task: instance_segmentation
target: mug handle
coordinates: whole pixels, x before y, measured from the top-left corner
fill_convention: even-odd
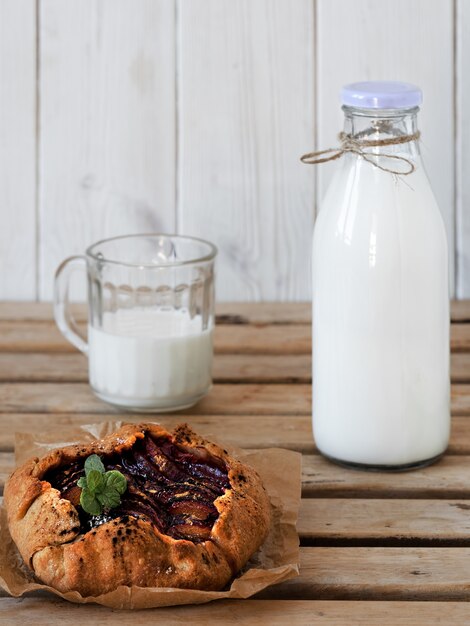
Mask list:
[[[73,256],[64,260],[56,270],[54,288],[54,315],[57,326],[66,339],[77,348],[86,355],[88,354],[88,343],[82,335],[75,319],[69,309],[69,290],[70,276],[76,271],[86,269],[86,258],[83,256]]]

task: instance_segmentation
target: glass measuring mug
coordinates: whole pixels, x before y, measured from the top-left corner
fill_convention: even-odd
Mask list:
[[[83,256],[69,257],[58,267],[55,278],[54,312],[56,323],[65,337],[88,357],[90,386],[98,397],[116,406],[133,411],[159,412],[188,408],[210,391],[213,347],[214,311],[214,262],[217,251],[214,245],[204,240],[183,236],[151,234],[115,237],[91,245]],[[70,274],[86,268],[88,284],[88,341],[83,337],[71,313],[69,305]]]

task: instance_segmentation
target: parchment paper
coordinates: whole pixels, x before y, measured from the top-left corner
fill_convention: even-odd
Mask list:
[[[190,604],[200,604],[215,600],[248,598],[266,587],[299,575],[299,544],[296,524],[301,494],[301,457],[299,453],[283,449],[241,450],[228,447],[229,453],[255,468],[260,474],[271,501],[273,520],[270,532],[264,544],[226,590],[218,592],[171,588],[150,588],[122,586],[111,592],[95,597],[83,597],[77,592],[62,593],[39,582],[23,563],[14,543],[11,539],[6,521],[6,512],[2,506],[0,513],[0,586],[13,596],[17,597],[31,591],[45,590],[72,602],[101,604],[112,608],[137,609]],[[62,428],[60,433],[46,432],[39,434],[16,433],[15,452],[17,466],[33,456],[43,456],[52,449],[80,442],[88,442],[111,433],[121,426],[124,422],[112,421],[104,423]],[[209,440],[216,442],[209,434],[201,433]]]

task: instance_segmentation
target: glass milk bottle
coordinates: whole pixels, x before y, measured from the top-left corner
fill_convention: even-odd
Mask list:
[[[420,158],[417,125],[417,115],[422,98],[420,89],[405,83],[376,82],[350,84],[341,91],[346,130],[342,135],[344,153],[335,161],[336,171],[319,211],[313,237],[313,427],[316,444],[325,456],[344,465],[367,469],[407,469],[427,465],[442,455],[448,445],[450,422],[448,254],[444,224]]]

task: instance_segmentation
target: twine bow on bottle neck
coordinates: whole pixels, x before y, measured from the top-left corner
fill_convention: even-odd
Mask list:
[[[301,158],[302,162],[308,164],[318,164],[323,163],[341,158],[345,153],[352,153],[357,155],[375,167],[383,171],[398,175],[408,175],[414,172],[416,168],[413,161],[403,156],[391,154],[376,154],[365,149],[369,148],[403,144],[419,140],[421,132],[417,131],[415,133],[406,135],[374,140],[362,138],[360,134],[353,135],[342,132],[338,136],[341,143],[340,147],[317,151],[305,154]],[[381,165],[375,160],[379,157],[383,157],[403,162],[408,165],[408,169],[403,171]]]

